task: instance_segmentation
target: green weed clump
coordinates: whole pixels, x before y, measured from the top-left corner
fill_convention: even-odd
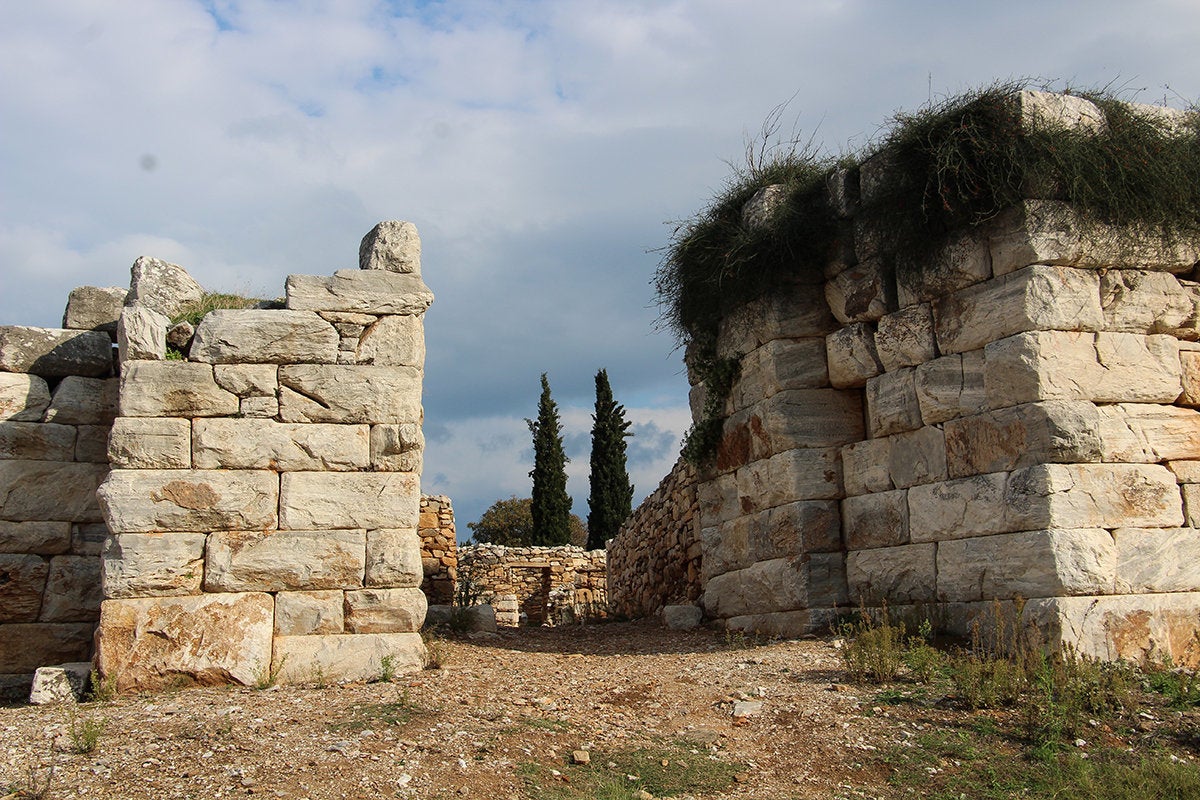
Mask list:
[[[172,323],[177,323],[185,321],[194,326],[199,324],[205,315],[214,310],[247,309],[257,307],[264,302],[260,299],[230,293],[208,292],[201,299],[190,303],[182,309],[171,319]]]

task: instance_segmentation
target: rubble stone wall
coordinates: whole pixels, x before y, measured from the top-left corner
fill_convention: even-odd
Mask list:
[[[698,500],[695,468],[680,459],[652,494],[647,497],[623,524],[616,537],[608,542],[606,559],[610,609],[615,614],[628,617],[651,616],[665,605],[696,603],[702,591],[702,549],[700,537]]]
[[[455,518],[450,498],[443,496],[429,496],[423,495],[421,499],[419,529],[423,574],[422,589],[430,604],[449,605],[453,603],[457,581],[458,556]]]
[[[552,624],[606,616],[607,594],[605,550],[587,551],[575,546],[545,547],[510,547],[486,544],[460,547],[458,554],[459,580],[468,583],[465,592],[473,602],[492,604],[497,610],[497,623],[516,627],[522,614],[529,625]]]

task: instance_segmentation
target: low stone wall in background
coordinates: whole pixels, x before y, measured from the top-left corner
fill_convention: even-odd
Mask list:
[[[423,574],[422,589],[430,604],[448,605],[453,603],[456,588],[458,561],[455,518],[450,498],[443,495],[432,496],[423,495],[421,499],[419,528]]]
[[[607,616],[607,587],[604,550],[587,551],[575,546],[549,547],[505,547],[497,545],[468,545],[458,549],[458,574],[462,593],[475,602],[493,604],[498,610],[497,623],[515,627],[523,614],[525,623],[530,625],[557,624]]]

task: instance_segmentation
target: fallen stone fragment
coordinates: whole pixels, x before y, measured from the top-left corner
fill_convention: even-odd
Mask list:
[[[90,662],[72,662],[55,666],[41,667],[35,671],[29,699],[31,705],[40,705],[58,703],[74,703],[82,697],[87,688],[92,666]]]

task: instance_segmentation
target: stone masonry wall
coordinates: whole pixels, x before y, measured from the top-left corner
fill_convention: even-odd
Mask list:
[[[576,546],[546,547],[508,547],[487,544],[460,547],[458,557],[460,581],[468,581],[475,602],[490,603],[497,609],[497,623],[516,627],[520,614],[525,614],[528,625],[557,624],[573,620],[606,616],[607,596],[605,550],[586,551]]]
[[[854,216],[857,197],[869,198],[887,154],[864,164],[857,186],[843,173],[831,180],[831,199],[852,235],[826,267],[824,285],[799,285],[730,313],[720,326],[719,356],[739,356],[743,373],[733,389],[716,466],[699,484],[705,613],[732,628],[793,635],[817,629],[849,605],[887,600],[893,607],[938,604],[950,628],[961,632],[995,601],[1010,604],[1053,642],[1070,642],[1091,655],[1138,658],[1152,651],[1195,664],[1200,611],[1200,287],[1192,278],[1199,253],[1195,241],[1166,246],[1129,231],[1085,227],[1058,201],[1032,197],[981,232],[956,236],[928,262],[913,266],[878,248],[879,237]],[[1102,111],[1081,98],[1024,91],[1017,99],[1025,119],[1086,128],[1104,123]]]
[[[455,518],[450,498],[443,496],[431,496],[423,495],[421,499],[419,529],[423,573],[422,590],[430,604],[449,605],[454,602],[458,561]]]
[[[623,524],[616,537],[608,542],[606,559],[610,609],[615,614],[630,617],[650,616],[667,604],[696,603],[701,593],[702,553],[695,468],[680,459],[671,471]]]

